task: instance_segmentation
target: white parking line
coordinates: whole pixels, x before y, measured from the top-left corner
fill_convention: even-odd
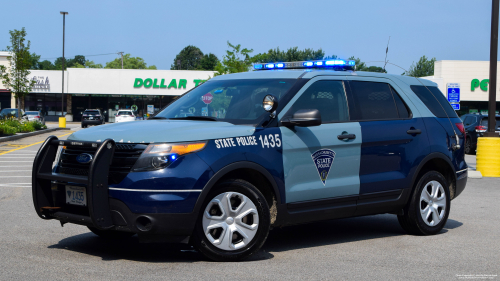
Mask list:
[[[31,176],[2,176],[2,178],[12,178],[17,177],[15,178],[22,177],[30,177],[31,179]]]
[[[33,161],[14,161],[16,162],[10,161],[0,161],[0,163],[18,163],[22,162],[33,163]]]
[[[1,185],[14,185],[12,184],[17,185],[30,185],[33,183],[6,183],[8,184],[2,183],[4,184],[0,184]]]
[[[26,159],[34,159],[34,157],[10,157],[0,156],[0,159],[4,159],[8,158],[19,159],[21,158]]]
[[[7,171],[4,170],[2,171],[0,171],[1,172],[18,172],[33,171],[31,170],[5,170]]]
[[[15,167],[19,168],[20,167],[24,167],[22,168],[27,167],[32,167],[32,165],[27,165],[23,166],[15,166]],[[12,168],[13,166],[0,166],[0,168]]]

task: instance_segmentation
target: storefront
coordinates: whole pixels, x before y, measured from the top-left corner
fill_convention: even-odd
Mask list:
[[[147,117],[157,112],[181,95],[214,75],[214,71],[182,71],[160,70],[139,70],[70,68],[65,73],[65,98],[61,98],[62,86],[62,71],[32,70],[30,76],[37,81],[31,93],[25,97],[25,110],[41,110],[46,117],[46,121],[55,121],[62,115],[72,115],[74,121],[81,121],[82,112],[86,109],[100,109],[105,116],[107,122],[114,122],[114,117],[119,109],[133,109],[139,117]]]
[[[489,83],[489,61],[450,61],[444,60],[435,62],[434,72],[434,76],[426,77],[421,77],[436,82],[438,86],[445,96],[447,96],[448,90],[448,85],[452,83],[458,83],[460,88],[459,92],[460,98],[458,114],[462,115],[466,113],[472,113],[479,112],[487,115],[488,109]],[[497,83],[496,108],[497,114],[500,110],[500,90],[499,83]],[[500,62],[498,65],[500,71]]]
[[[13,98],[9,90],[5,89],[5,86],[0,82],[0,110],[4,108],[10,108],[14,106],[14,103],[12,103]],[[9,62],[7,58],[9,55],[9,53],[5,51],[0,51],[0,65],[4,66],[9,69]],[[1,70],[0,73],[1,75]]]

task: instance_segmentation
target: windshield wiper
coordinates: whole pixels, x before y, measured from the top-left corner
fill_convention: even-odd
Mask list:
[[[154,116],[156,117],[152,117],[148,118],[148,120],[155,119],[168,119],[165,117],[160,117]]]
[[[217,121],[217,118],[213,117],[205,116],[188,116],[184,117],[168,118],[171,120],[194,120],[211,121]]]

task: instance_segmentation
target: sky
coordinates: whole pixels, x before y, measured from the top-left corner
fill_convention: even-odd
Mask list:
[[[143,58],[148,65],[156,65],[158,69],[169,69],[176,55],[187,45],[197,46],[205,53],[214,53],[220,60],[227,49],[227,41],[254,50],[253,54],[261,53],[277,47],[283,50],[293,47],[323,49],[327,55],[336,55],[341,58],[358,57],[369,65],[383,66],[379,61],[384,61],[387,43],[390,35],[388,61],[406,70],[423,55],[440,60],[489,60],[491,17],[491,0],[431,0],[406,1],[398,0],[363,0],[337,1],[304,0],[200,1],[120,1],[116,0],[82,1],[44,1],[18,0],[3,2],[0,26],[0,51],[10,44],[9,30],[27,28],[27,39],[31,41],[31,50],[45,59],[54,60],[62,55],[62,16],[59,11],[67,11],[65,49],[66,58],[83,55],[97,63],[105,63],[119,57],[115,54],[99,56],[88,56],[93,55],[123,52]],[[389,64],[386,68],[389,73],[401,74],[404,70]]]

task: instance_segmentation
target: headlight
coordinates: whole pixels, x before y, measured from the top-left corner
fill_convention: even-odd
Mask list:
[[[175,161],[178,157],[186,154],[200,151],[204,149],[207,143],[206,141],[202,142],[180,143],[166,144],[168,143],[159,144],[151,144],[146,148],[137,161],[134,166],[132,170],[133,172],[144,171],[156,170],[165,168]]]

